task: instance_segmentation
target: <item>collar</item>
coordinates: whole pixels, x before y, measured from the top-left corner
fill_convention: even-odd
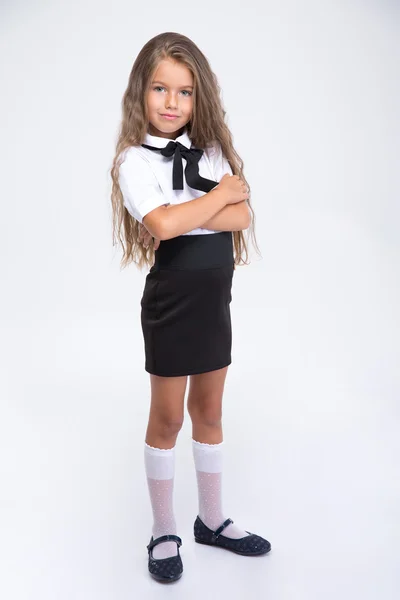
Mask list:
[[[190,150],[192,144],[188,134],[186,127],[184,132],[174,140],[172,139],[155,136],[146,133],[145,138],[143,143],[159,148],[163,148],[169,143],[167,142],[171,141],[179,142]]]

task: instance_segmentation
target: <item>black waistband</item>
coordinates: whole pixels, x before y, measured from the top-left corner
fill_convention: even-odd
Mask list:
[[[155,253],[155,262],[150,271],[162,269],[203,269],[230,266],[234,264],[233,247],[233,239],[232,232],[226,231],[210,234],[182,235],[165,241],[161,241],[158,249]]]

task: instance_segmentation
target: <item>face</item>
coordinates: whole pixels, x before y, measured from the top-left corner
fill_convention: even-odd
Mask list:
[[[187,67],[169,58],[160,62],[152,78],[147,98],[147,105],[149,120],[148,131],[150,135],[171,139],[176,139],[182,132],[191,117],[193,105],[193,75]],[[174,115],[176,118],[168,118],[162,115]]]

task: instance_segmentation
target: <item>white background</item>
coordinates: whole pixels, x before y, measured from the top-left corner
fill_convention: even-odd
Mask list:
[[[399,3],[388,0],[331,0],[176,3],[90,0],[70,1],[9,0],[1,3],[1,212],[0,233],[1,255],[0,592],[8,600],[117,600],[168,597],[183,599],[262,597],[272,600],[394,599],[400,596],[400,460],[399,109]],[[147,571],[147,546],[151,533],[151,514],[143,463],[143,446],[150,399],[149,375],[145,372],[139,305],[146,271],[119,268],[120,250],[112,247],[109,176],[121,114],[120,106],[132,65],[143,44],[162,31],[177,31],[190,37],[206,55],[219,79],[230,126],[250,184],[262,260],[251,250],[252,263],[235,271],[232,306],[233,356],[224,394],[224,507],[237,524],[270,540],[273,549],[267,557],[249,558],[194,543],[192,529],[198,506],[189,414],[177,441],[175,505],[185,576],[167,588],[153,581]]]

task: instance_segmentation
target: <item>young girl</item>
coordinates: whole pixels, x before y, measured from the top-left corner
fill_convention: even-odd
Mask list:
[[[189,375],[190,383],[187,406],[192,422],[192,448],[198,488],[198,512],[194,524],[194,537],[197,542],[252,556],[267,553],[271,547],[267,540],[236,525],[222,510],[221,496],[222,456],[223,439],[221,422],[223,389],[231,356],[232,337],[230,309],[232,281],[236,264],[246,263],[241,254],[248,251],[242,232],[253,225],[250,214],[249,188],[242,172],[243,162],[234,149],[221,102],[217,80],[205,56],[191,40],[180,34],[168,32],[158,35],[145,44],[134,63],[122,104],[122,122],[112,169],[113,242],[118,237],[123,249],[122,267],[133,261],[140,269],[145,265],[149,268],[141,301],[141,317],[145,354],[145,369],[151,376],[151,405],[144,447],[144,460],[154,521],[148,551],[148,570],[157,581],[173,581],[181,576],[183,569],[179,548],[183,542],[178,535],[173,507],[173,490],[176,440],[184,419],[184,399]]]

